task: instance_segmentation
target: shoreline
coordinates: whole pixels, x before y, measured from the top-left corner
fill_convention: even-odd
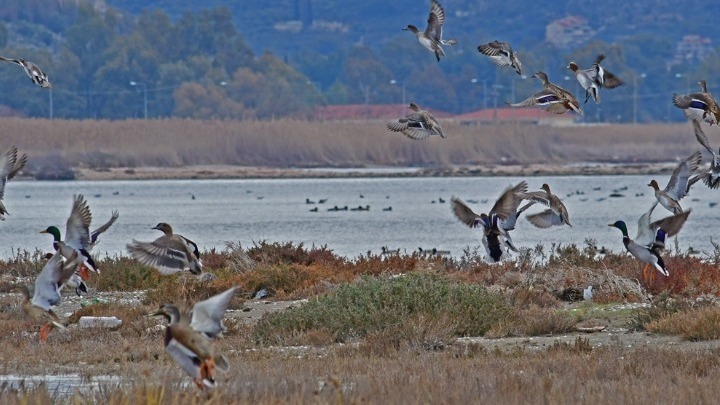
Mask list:
[[[357,167],[351,168],[329,167],[306,168],[254,167],[244,166],[212,165],[177,167],[149,167],[98,169],[84,168],[73,168],[77,180],[102,181],[125,180],[190,180],[229,179],[260,179],[277,178],[281,179],[302,178],[362,178],[385,177],[479,177],[502,176],[595,176],[618,175],[651,175],[671,173],[678,164],[674,162],[656,163],[591,163],[587,162],[564,165],[550,164],[471,165],[465,166],[425,168],[421,167]]]

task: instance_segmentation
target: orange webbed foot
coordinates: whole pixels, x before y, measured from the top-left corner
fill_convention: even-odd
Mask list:
[[[78,273],[82,279],[83,280],[85,281],[89,279],[90,276],[87,268],[84,264],[80,264],[79,268],[78,269]]]
[[[41,328],[39,334],[39,339],[41,342],[45,342],[48,340],[50,329],[50,324],[46,323]]]

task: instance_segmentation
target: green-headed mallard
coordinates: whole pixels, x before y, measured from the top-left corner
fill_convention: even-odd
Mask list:
[[[518,103],[507,103],[512,107],[531,107],[536,106],[541,107],[550,112],[560,114],[570,110],[575,111],[577,114],[582,115],[582,111],[577,100],[571,93],[557,85],[550,82],[547,75],[540,71],[532,76],[539,79],[543,84],[543,89],[525,100]]]
[[[716,189],[720,187],[720,148],[717,153],[713,150],[706,135],[702,129],[700,122],[691,119],[693,126],[695,135],[697,140],[711,155],[710,163],[710,167],[703,172],[695,176],[689,180],[689,186],[700,180],[702,180],[710,189]]]
[[[509,232],[515,228],[517,217],[533,203],[528,204],[522,208],[518,209],[527,191],[527,183],[523,181],[516,185],[506,188],[488,213],[477,214],[461,200],[455,197],[451,198],[451,208],[455,216],[463,223],[472,228],[482,226],[483,230],[482,242],[488,256],[493,262],[499,262],[506,256],[499,237],[503,237],[505,246],[510,250],[518,251],[512,242]]]
[[[689,179],[697,170],[702,160],[700,151],[696,151],[677,166],[673,172],[667,185],[664,190],[660,190],[659,186],[656,180],[651,180],[648,186],[652,187],[656,198],[660,204],[671,212],[675,214],[683,212],[679,202],[689,191]]]
[[[83,278],[87,278],[87,269],[95,272],[99,272],[88,250],[91,248],[89,227],[92,220],[91,212],[83,195],[75,195],[70,215],[67,220],[66,225],[66,230],[64,244],[77,251],[79,256],[83,259],[79,271]],[[58,243],[62,240],[60,230],[55,226],[50,226],[39,233],[47,233],[52,235],[54,239],[53,244],[54,249],[57,250]]]
[[[27,159],[27,155],[24,154],[18,158],[18,152],[17,147],[13,146],[0,158],[0,220],[5,220],[5,215],[9,215],[2,201],[6,184],[10,180],[25,166]]]
[[[33,83],[43,88],[51,88],[52,86],[49,80],[47,75],[35,64],[31,62],[27,61],[23,59],[17,59],[7,58],[0,56],[0,61],[4,61],[16,64],[22,67]]]
[[[161,306],[160,310],[150,315],[164,315],[170,323],[166,328],[164,343],[168,354],[173,358],[194,381],[199,388],[212,387],[216,385],[214,370],[216,366],[223,371],[227,371],[229,367],[227,359],[221,355],[215,355],[211,339],[223,332],[222,318],[237,287],[233,287],[206,300],[196,303],[193,307],[190,319],[176,306],[171,304],[165,304]]]
[[[509,67],[514,68],[518,75],[522,75],[522,66],[516,54],[513,50],[509,43],[496,40],[479,46],[477,47],[478,51],[484,55],[488,56],[493,63],[501,67]]]
[[[569,219],[569,215],[565,206],[562,202],[559,197],[551,193],[549,184],[543,184],[541,188],[543,191],[527,192],[525,198],[549,207],[549,208],[539,213],[525,215],[530,223],[539,228],[547,228],[556,225],[561,225],[566,224],[572,226]]]
[[[411,139],[420,140],[425,139],[433,135],[438,135],[443,138],[445,138],[442,128],[436,119],[428,112],[412,101],[408,107],[413,111],[394,122],[387,123],[387,128],[394,132],[400,132]]]
[[[60,291],[64,284],[72,275],[82,259],[78,252],[63,242],[59,240],[56,252],[45,265],[35,281],[35,290],[31,300],[29,291],[26,286],[21,286],[20,289],[24,297],[22,307],[26,315],[43,325],[40,331],[40,341],[46,341],[49,333],[53,327],[64,328],[59,317],[51,308],[61,302],[61,296]]]
[[[430,5],[430,10],[425,31],[421,32],[415,25],[408,25],[402,30],[409,30],[415,35],[421,45],[435,54],[438,63],[445,55],[441,45],[454,45],[458,42],[454,39],[446,40],[442,40],[442,28],[445,22],[445,11],[437,0],[431,0]]]
[[[127,247],[128,251],[132,257],[144,264],[155,268],[163,274],[171,274],[181,271],[188,270],[193,274],[200,274],[202,271],[202,264],[200,258],[200,254],[197,246],[193,241],[178,234],[174,234],[171,226],[166,223],[160,223],[151,229],[161,230],[165,234],[151,242],[142,242],[134,240]]]
[[[623,243],[627,250],[636,258],[645,264],[642,271],[643,279],[647,279],[647,269],[651,266],[658,270],[661,274],[668,276],[669,272],[660,254],[664,250],[666,237],[670,237],[678,233],[684,224],[691,211],[690,210],[664,218],[658,221],[650,222],[651,214],[658,202],[655,202],[648,211],[641,216],[638,221],[638,231],[635,240],[629,238],[627,227],[624,221],[618,220],[608,226],[617,228],[623,233]]]
[[[720,107],[710,92],[708,92],[705,80],[698,81],[701,91],[687,95],[683,95],[673,94],[673,105],[683,110],[686,117],[692,120],[703,120],[711,125],[720,123]]]

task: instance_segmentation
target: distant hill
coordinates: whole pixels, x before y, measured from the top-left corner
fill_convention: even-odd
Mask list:
[[[149,7],[146,0],[107,0],[108,4],[136,14],[147,8],[159,8],[176,18],[186,12],[215,7],[227,7],[232,11],[238,28],[256,51],[268,49],[283,55],[312,49],[325,52],[348,46],[360,41],[371,47],[381,46],[394,37],[407,34],[399,30],[409,23],[424,27],[429,2],[424,0],[375,0],[353,1],[313,0],[274,0],[270,1],[234,0],[154,0]],[[658,0],[652,2],[616,0],[606,0],[601,2],[557,1],[539,3],[534,0],[519,0],[502,2],[485,0],[446,0],[441,2],[447,13],[446,34],[478,41],[502,38],[523,47],[529,47],[545,38],[545,26],[555,20],[572,15],[584,17],[596,33],[596,39],[611,43],[627,37],[645,33],[674,43],[686,34],[699,34],[712,38],[720,38],[720,28],[716,22],[717,14],[709,12],[707,1],[691,0],[680,4],[676,1]],[[304,27],[288,23],[292,21],[303,21]]]

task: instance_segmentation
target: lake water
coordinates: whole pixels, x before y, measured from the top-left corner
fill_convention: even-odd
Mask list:
[[[488,211],[505,187],[523,179],[510,177],[486,177],[412,178],[275,179],[211,180],[96,181],[51,182],[37,181],[14,181],[7,184],[4,202],[10,214],[0,225],[0,256],[9,257],[13,248],[51,250],[50,236],[37,233],[50,225],[58,225],[63,233],[72,203],[72,194],[83,193],[88,200],[93,216],[93,229],[108,220],[113,209],[120,210],[120,219],[102,238],[94,254],[99,257],[123,253],[127,243],[134,239],[149,241],[162,234],[149,228],[166,221],[179,233],[193,240],[202,248],[223,248],[227,241],[239,242],[246,247],[260,240],[302,242],[308,245],[326,245],[338,254],[353,257],[371,251],[379,254],[381,246],[412,252],[419,248],[447,250],[458,257],[466,246],[480,246],[479,230],[466,228],[451,213],[449,202],[451,195],[478,202],[468,204],[478,213]],[[626,220],[633,237],[638,218],[654,201],[651,187],[645,186],[653,176],[565,176],[527,178],[531,190],[537,190],[545,181],[563,199],[569,211],[573,227],[536,228],[522,218],[512,236],[518,247],[533,247],[539,243],[582,243],[587,238],[596,239],[599,245],[618,251],[623,249],[620,232],[606,225],[619,219]],[[679,238],[680,247],[711,251],[710,236],[717,240],[720,227],[720,206],[710,207],[720,200],[720,192],[698,184],[681,203],[684,208],[693,210]],[[351,208],[370,205],[370,211],[327,211],[334,206]],[[670,214],[659,205],[653,218],[657,219]],[[306,198],[315,202],[326,197],[325,204],[306,204]],[[662,184],[666,184],[669,176],[654,176]],[[609,198],[615,189],[625,197]]]

